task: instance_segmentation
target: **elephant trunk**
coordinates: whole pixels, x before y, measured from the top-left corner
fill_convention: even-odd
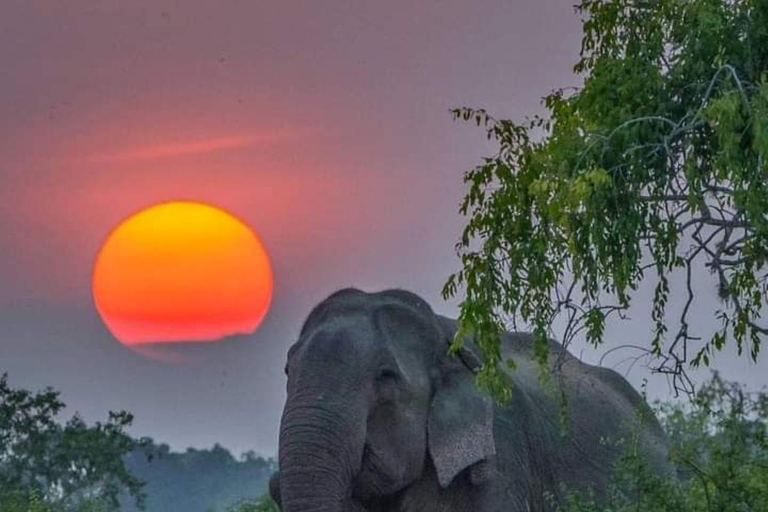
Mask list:
[[[359,469],[364,445],[366,414],[361,404],[354,405],[348,400],[336,400],[336,405],[326,402],[324,394],[315,394],[311,400],[289,401],[283,415],[279,440],[280,492],[283,512],[347,512],[351,509],[351,489],[353,477]]]

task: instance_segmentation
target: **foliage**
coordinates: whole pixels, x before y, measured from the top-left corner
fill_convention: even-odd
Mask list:
[[[280,512],[279,508],[269,495],[267,492],[257,500],[249,500],[243,501],[227,509],[226,512]]]
[[[582,0],[576,8],[583,20],[582,49],[574,71],[584,76],[584,85],[574,91],[556,90],[542,100],[548,113],[518,122],[494,118],[482,109],[456,108],[453,116],[482,126],[499,151],[465,174],[468,190],[459,210],[470,218],[457,245],[463,268],[448,278],[442,293],[447,298],[465,288],[453,350],[457,350],[465,333],[474,332],[485,359],[477,382],[500,401],[509,397],[510,387],[502,372],[498,336],[506,323],[530,325],[535,336],[536,356],[544,369],[548,356],[547,338],[554,320],[564,319],[563,345],[582,333],[595,347],[602,342],[606,318],[615,313],[623,317],[640,282],[651,276],[656,282],[652,305],[652,331],[645,348],[654,361],[653,370],[672,374],[676,390],[693,391],[685,368],[706,364],[732,338],[740,355],[745,351],[755,361],[768,326],[759,319],[768,294],[768,187],[768,2],[761,0]],[[717,316],[722,324],[715,332],[697,333],[688,315],[699,304],[691,276],[696,268],[708,268],[722,300]],[[671,326],[666,314],[672,274],[685,277],[684,310]]]
[[[23,488],[3,489],[0,490],[0,509],[4,512],[62,512],[61,505],[52,502],[42,497],[38,491]],[[106,512],[111,510],[106,502],[99,498],[83,498],[81,501],[70,507],[63,509],[75,512]]]
[[[13,389],[8,384],[6,373],[0,376],[0,509],[4,511],[46,512],[50,511],[109,512],[119,509],[119,493],[126,490],[140,505],[143,498],[142,483],[126,470],[122,457],[138,444],[123,431],[132,423],[132,416],[125,412],[110,412],[108,421],[89,426],[77,415],[62,424],[57,421],[57,416],[65,406],[59,397],[59,393],[49,388],[37,393]]]
[[[0,377],[0,512],[133,512],[139,510],[170,512],[203,512],[212,506],[218,510],[234,503],[259,496],[267,486],[268,477],[276,470],[276,462],[247,451],[238,460],[226,449],[217,444],[211,449],[188,449],[182,453],[172,452],[167,444],[155,444],[151,439],[133,440],[123,430],[131,424],[132,416],[124,412],[110,413],[108,422],[88,426],[76,415],[64,424],[56,420],[65,406],[56,391],[49,389],[36,393],[10,388],[6,374]],[[269,510],[267,501],[261,500],[256,510]]]
[[[668,403],[660,406],[660,415],[670,442],[670,459],[678,469],[679,481],[658,475],[649,468],[641,454],[635,451],[627,451],[617,466],[616,476],[607,504],[601,505],[572,493],[562,512],[768,512],[768,393],[749,393],[736,384],[724,382],[716,373],[698,392],[692,406]]]

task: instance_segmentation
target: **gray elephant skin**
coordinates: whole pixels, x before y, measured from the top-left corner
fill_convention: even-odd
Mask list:
[[[514,358],[518,366],[510,374],[514,382],[512,400],[500,407],[476,389],[477,351],[470,339],[464,339],[464,348],[456,355],[447,355],[448,346],[456,331],[456,321],[435,314],[427,303],[415,294],[397,289],[370,294],[350,287],[332,294],[311,311],[286,359],[287,397],[281,420],[279,440],[279,471],[270,480],[270,493],[284,512],[478,511],[495,512],[549,511],[563,497],[562,488],[584,491],[591,487],[599,501],[604,494],[620,448],[610,440],[631,439],[632,433],[658,471],[667,471],[663,431],[654,417],[637,429],[637,410],[649,411],[641,396],[615,371],[582,363],[566,352],[561,374],[568,398],[566,432],[561,427],[557,402],[540,385],[539,369],[532,357],[532,335],[506,332],[502,337],[502,356]],[[551,340],[553,351],[563,347]]]

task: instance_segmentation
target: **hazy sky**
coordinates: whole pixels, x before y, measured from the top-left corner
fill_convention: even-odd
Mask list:
[[[284,398],[283,360],[311,306],[335,290],[352,284],[369,291],[401,286],[423,295],[438,312],[455,317],[456,303],[445,303],[438,294],[448,275],[459,268],[453,249],[464,221],[457,211],[464,189],[461,176],[491,150],[476,127],[452,121],[447,109],[463,105],[487,108],[498,117],[519,117],[539,111],[539,98],[554,88],[579,85],[571,70],[580,46],[580,21],[569,0],[325,2],[161,0],[103,1],[6,0],[0,8],[0,61],[4,65],[0,99],[0,370],[9,372],[12,385],[38,389],[49,384],[62,391],[64,400],[89,421],[105,418],[108,409],[125,409],[135,413],[134,435],[148,435],[177,449],[220,443],[236,452],[251,449],[270,456],[276,452],[278,423]],[[128,215],[147,206],[170,199],[193,199],[225,208],[256,229],[271,255],[275,276],[275,296],[267,319],[253,336],[189,349],[185,363],[162,362],[131,352],[111,337],[92,306],[90,279],[95,255],[108,232]],[[768,382],[760,367],[726,355],[717,361],[727,374],[757,387]],[[609,336],[625,341],[629,332],[642,343],[645,323],[611,326]],[[647,373],[638,365],[628,376],[636,386]],[[660,397],[667,386],[657,377],[649,386]],[[583,359],[596,362],[599,353],[585,348]],[[619,364],[618,355],[604,364]],[[711,322],[709,313],[697,320]]]

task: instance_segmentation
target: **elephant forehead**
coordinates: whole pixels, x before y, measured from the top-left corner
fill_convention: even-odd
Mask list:
[[[361,362],[367,359],[372,355],[373,335],[372,329],[366,327],[358,322],[329,322],[321,328],[314,331],[304,344],[301,351],[301,359],[338,363]]]

